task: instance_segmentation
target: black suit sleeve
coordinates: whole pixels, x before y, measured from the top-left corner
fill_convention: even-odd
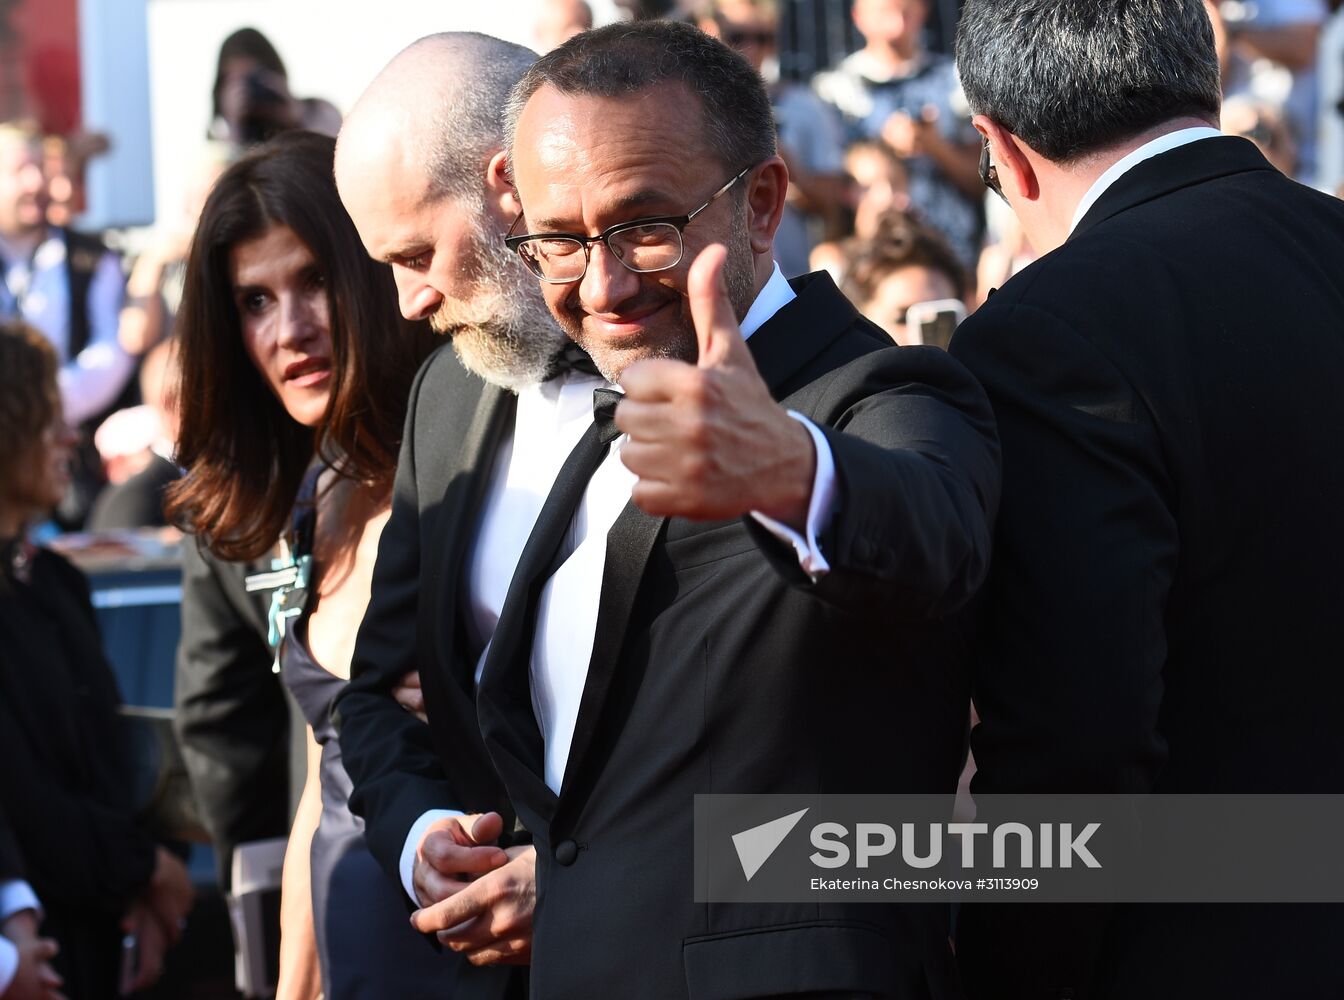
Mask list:
[[[1178,550],[1177,529],[1158,430],[1143,400],[1115,364],[1083,336],[1040,309],[992,303],[960,329],[951,347],[984,384],[996,410],[1004,453],[1004,491],[997,529],[995,562],[985,593],[985,616],[974,665],[974,698],[982,721],[971,737],[978,770],[972,786],[977,793],[1150,791],[1167,755],[1158,727],[1167,647],[1164,621]],[[958,953],[969,996],[989,996],[1090,996],[1096,959],[1111,907],[1007,907],[967,906],[959,920]]]
[[[182,634],[177,656],[174,692],[176,731],[204,823],[214,839],[225,886],[234,845],[247,841],[284,835],[288,828],[288,740],[289,712],[279,678],[272,670],[273,658],[243,587],[244,565],[217,561],[189,538],[183,544]]]
[[[429,359],[413,385],[394,487],[391,515],[380,538],[369,603],[353,652],[350,682],[339,697],[335,707],[344,764],[353,784],[350,808],[365,820],[367,845],[382,868],[400,884],[399,863],[405,840],[414,822],[429,809],[456,808],[457,799],[445,776],[428,726],[399,706],[391,692],[403,675],[420,669],[417,622],[420,586],[420,503],[416,481],[415,422],[422,382],[434,359]]]
[[[834,459],[837,491],[833,514],[819,544],[832,570],[813,585],[801,570],[794,553],[757,525],[752,529],[763,549],[786,578],[851,613],[877,620],[943,618],[965,607],[983,582],[989,565],[990,535],[999,494],[999,456],[993,416],[983,391],[960,365],[935,348],[892,348],[865,354],[819,383],[819,392],[786,404],[806,414],[824,433]]]

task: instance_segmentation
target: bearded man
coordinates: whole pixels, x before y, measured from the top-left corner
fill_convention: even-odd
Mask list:
[[[339,134],[335,168],[339,191],[369,253],[392,266],[404,316],[429,320],[452,344],[429,359],[413,387],[390,519],[380,545],[369,607],[354,654],[351,683],[337,705],[343,754],[354,786],[350,805],[365,820],[368,845],[383,867],[404,886],[412,903],[424,907],[461,891],[483,918],[439,938],[477,965],[527,962],[530,947],[534,850],[517,839],[508,800],[481,743],[473,702],[478,663],[491,636],[519,555],[564,458],[592,420],[592,391],[605,383],[556,326],[531,275],[501,240],[517,211],[504,170],[503,108],[508,91],[536,58],[529,50],[482,35],[452,32],[423,38],[395,57],[364,93]],[[464,965],[452,995],[501,996],[519,984],[499,971]],[[407,671],[419,671],[428,725],[398,706],[391,691]]]

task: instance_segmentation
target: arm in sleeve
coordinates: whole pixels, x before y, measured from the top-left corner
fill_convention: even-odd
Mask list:
[[[90,329],[89,342],[82,351],[63,366],[58,376],[66,418],[73,424],[81,423],[104,411],[115,402],[135,368],[135,360],[121,347],[118,338],[121,305],[124,297],[124,282],[118,258],[110,252],[102,256],[90,281],[87,304]]]
[[[800,566],[797,557],[749,518],[748,526],[771,561],[788,580],[849,613],[878,620],[943,618],[965,608],[983,581],[989,564],[990,535],[999,495],[999,454],[993,416],[982,390],[961,366],[933,348],[902,348],[877,351],[860,357],[828,379],[818,396],[798,405],[823,433],[835,465],[833,510],[819,544],[830,570],[814,582]]]
[[[421,370],[412,389],[394,486],[391,514],[381,536],[373,574],[369,604],[356,641],[351,668],[351,679],[334,706],[344,764],[353,784],[350,807],[365,820],[368,846],[384,871],[400,883],[408,832],[430,810],[456,807],[458,800],[444,773],[429,727],[396,703],[392,690],[405,673],[420,670],[417,626],[420,585],[420,510],[416,477],[415,419],[422,381],[435,360],[432,356]]]
[[[174,725],[203,821],[215,841],[223,884],[227,885],[232,847],[247,841],[284,835],[289,826],[288,759],[289,712],[278,676],[272,672],[273,655],[254,622],[249,622],[236,602],[241,600],[243,566],[216,561],[189,538],[183,544],[182,632],[176,660]]]
[[[1159,432],[1145,403],[1115,363],[1077,331],[1039,308],[990,304],[958,331],[951,349],[982,380],[996,409],[1004,454],[1004,490],[995,537],[995,562],[984,596],[981,632],[973,656],[974,697],[981,721],[971,736],[978,770],[972,786],[976,793],[1142,792],[1152,789],[1168,751],[1158,727],[1167,647],[1164,621],[1180,544]],[[1070,986],[1080,998],[1090,995],[1111,906],[1032,906],[967,906],[958,921],[958,954],[969,993],[1013,981],[1025,989]]]

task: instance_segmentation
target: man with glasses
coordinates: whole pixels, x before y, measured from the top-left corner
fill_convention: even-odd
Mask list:
[[[510,167],[522,211],[508,241],[536,276],[553,316],[623,394],[597,392],[597,417],[562,469],[519,561],[482,670],[476,707],[487,747],[537,851],[532,983],[534,997],[927,996],[949,989],[946,914],[935,908],[809,904],[717,907],[693,903],[693,797],[703,792],[954,792],[969,706],[960,657],[966,607],[985,571],[999,476],[993,419],[975,382],[941,351],[896,348],[819,274],[786,282],[770,256],[788,181],[761,80],[740,56],[686,24],[618,24],[579,36],[537,62],[515,88],[509,104]],[[454,927],[476,914],[453,897],[414,916],[424,932]]]
[[[1248,140],[1219,134],[1220,86],[1213,30],[1201,0],[1112,0],[1044,4],[1036,0],[966,0],[957,45],[960,74],[984,140],[983,177],[1011,205],[1039,258],[1010,280],[956,332],[949,349],[981,379],[993,402],[1004,449],[1004,491],[975,667],[974,793],[1339,793],[1344,791],[1344,747],[1337,720],[1344,693],[1339,622],[1344,536],[1336,527],[1344,497],[1344,205],[1281,176]],[[968,994],[975,998],[1344,996],[1344,973],[1335,957],[1344,929],[1344,906],[1066,906],[963,906],[957,921],[957,953]]]

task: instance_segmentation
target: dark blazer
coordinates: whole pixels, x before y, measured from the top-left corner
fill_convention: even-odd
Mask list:
[[[290,712],[279,676],[272,671],[274,656],[268,645],[266,613],[270,594],[247,594],[245,576],[270,566],[219,560],[189,537],[182,544],[183,596],[181,606],[182,633],[177,655],[174,690],[174,725],[202,818],[214,841],[222,886],[228,888],[232,850],[240,842],[286,835],[289,827]]]
[[[130,766],[117,709],[120,700],[112,670],[104,656],[86,581],[81,573],[57,554],[40,549],[31,563],[31,583],[19,583],[0,575],[0,796],[0,802],[26,866],[27,877],[45,908],[44,933],[57,939],[63,949],[55,962],[73,998],[115,997],[119,964],[119,921],[130,901],[147,885],[154,866],[156,844],[136,822],[130,797]]]
[[[954,791],[963,759],[969,688],[962,613],[988,568],[990,530],[998,492],[998,453],[989,403],[966,371],[941,350],[898,347],[859,315],[825,274],[795,280],[796,298],[752,336],[748,346],[775,397],[822,428],[834,454],[839,489],[836,512],[821,547],[833,569],[812,586],[791,550],[747,518],[708,523],[651,517],[628,504],[609,533],[594,648],[560,795],[547,788],[527,678],[508,674],[509,648],[529,649],[533,637],[495,635],[480,687],[479,712],[488,747],[538,851],[539,900],[534,922],[533,995],[547,1000],[605,995],[704,1000],[810,992],[905,997],[943,996],[951,989],[945,908],[828,904],[728,906],[693,903],[693,804],[696,793],[870,792],[947,793]]]
[[[958,330],[950,349],[984,384],[995,407],[1004,449],[1004,484],[983,636],[975,662],[975,792],[1344,792],[1344,744],[1339,737],[1338,708],[1344,701],[1339,614],[1344,602],[1344,533],[1337,530],[1344,485],[1344,204],[1283,178],[1243,139],[1217,137],[1170,151],[1135,167],[1098,199],[1066,244],[1017,275]],[[993,906],[964,909],[958,924],[958,954],[972,995],[1156,997],[1344,995],[1344,970],[1330,956],[1344,932],[1340,908],[1140,907],[1058,910]]]
[[[351,679],[335,707],[344,763],[353,784],[350,808],[364,819],[367,845],[384,870],[400,884],[399,857],[413,822],[429,809],[454,808],[468,813],[499,811],[513,827],[513,811],[486,752],[476,723],[474,671],[480,651],[471,648],[460,620],[464,573],[499,443],[512,424],[517,397],[466,372],[449,346],[428,358],[412,388],[389,520],[381,536],[369,604],[353,653]],[[513,977],[507,968],[477,969],[464,967],[455,996],[499,996]],[[390,693],[402,675],[418,669],[430,727],[396,704]]]

